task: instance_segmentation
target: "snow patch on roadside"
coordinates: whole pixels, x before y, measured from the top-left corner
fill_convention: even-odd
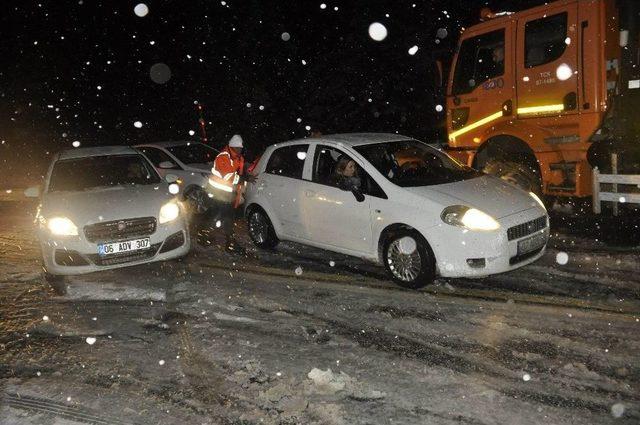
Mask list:
[[[118,301],[125,300],[139,300],[163,302],[166,301],[166,292],[158,288],[143,288],[120,285],[109,283],[94,284],[94,283],[73,281],[67,285],[67,290],[66,299],[77,300],[114,300]]]

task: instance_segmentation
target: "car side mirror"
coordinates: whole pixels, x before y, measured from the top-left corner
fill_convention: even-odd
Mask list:
[[[351,190],[357,202],[363,202],[365,199],[365,197],[360,188],[354,187]]]
[[[24,193],[25,197],[30,198],[38,198],[40,195],[40,190],[38,186],[33,186],[35,187],[30,187],[25,190],[24,189]]]
[[[170,184],[173,183],[174,183],[178,180],[178,176],[177,176],[173,174],[167,174],[165,177],[165,181]]]
[[[163,161],[159,163],[158,166],[161,169],[171,169],[175,168],[175,164],[173,162],[169,161]]]

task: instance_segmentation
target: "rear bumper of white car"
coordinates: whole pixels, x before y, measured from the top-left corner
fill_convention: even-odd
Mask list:
[[[191,242],[185,219],[178,219],[170,223],[158,224],[151,234],[138,234],[114,240],[108,237],[99,240],[89,241],[84,229],[80,229],[80,235],[73,237],[54,237],[45,230],[40,231],[40,243],[45,267],[48,273],[56,275],[75,275],[130,266],[176,258],[186,255],[189,251]],[[150,248],[116,254],[98,255],[98,244],[102,242],[110,242],[139,239],[149,237],[150,241]]]
[[[498,220],[501,225],[500,229],[490,232],[474,232],[446,225],[441,226],[431,231],[442,233],[435,240],[445,241],[439,244],[435,243],[433,247],[437,263],[438,275],[445,277],[479,277],[511,271],[535,261],[544,254],[549,236],[549,218],[536,207]]]

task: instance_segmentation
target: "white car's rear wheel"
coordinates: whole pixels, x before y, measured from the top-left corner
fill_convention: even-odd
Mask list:
[[[250,210],[247,218],[248,222],[248,229],[249,235],[255,245],[261,248],[270,249],[275,247],[279,242],[272,224],[269,218],[261,208],[255,207]]]
[[[432,282],[435,276],[435,262],[433,254],[427,242],[418,232],[408,229],[405,229],[395,232],[387,238],[383,246],[383,259],[385,267],[393,280],[401,286],[414,289],[420,288]]]

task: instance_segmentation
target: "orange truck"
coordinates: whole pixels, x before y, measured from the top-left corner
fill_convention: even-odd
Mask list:
[[[595,165],[602,172],[611,172],[611,153],[619,160],[612,171],[622,174],[640,174],[640,140],[640,71],[638,41],[640,0],[561,0],[516,13],[495,13],[483,8],[480,23],[463,30],[453,62],[447,88],[447,109],[448,153],[470,166],[501,177],[530,190],[557,199],[561,197],[584,198],[591,196],[594,189],[593,172]]]

